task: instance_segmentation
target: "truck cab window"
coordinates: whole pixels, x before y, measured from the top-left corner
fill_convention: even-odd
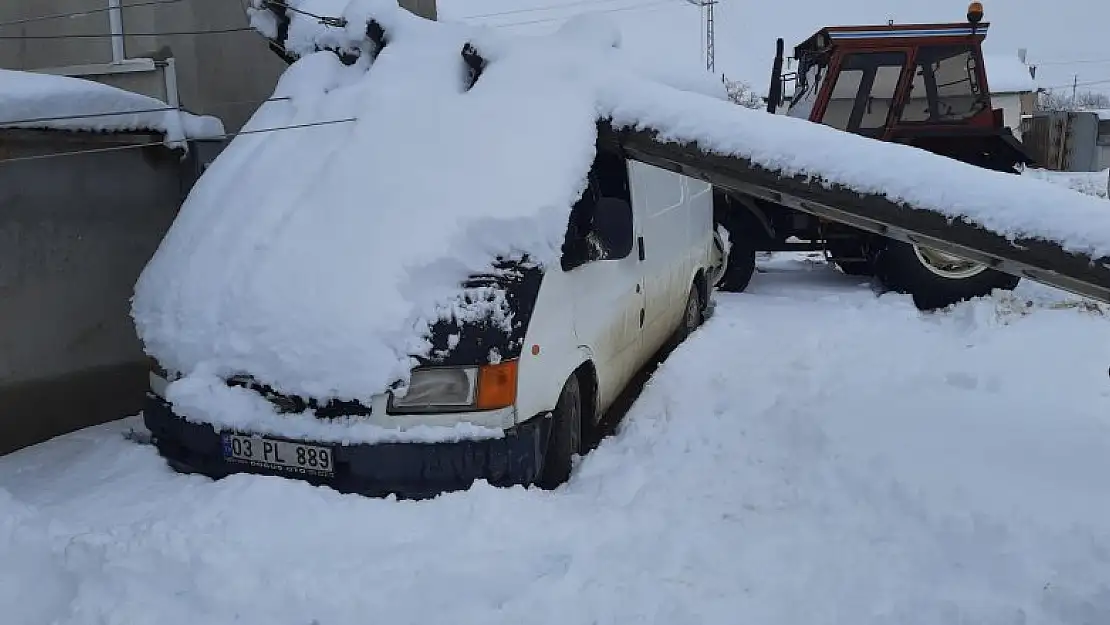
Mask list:
[[[870,52],[849,54],[845,56],[822,118],[821,123],[843,130],[877,136],[886,126],[901,74],[906,61],[906,55],[901,52]]]
[[[808,120],[819,95],[823,80],[827,72],[827,65],[825,59],[814,59],[808,58],[802,60],[797,75],[794,94],[791,99],[791,103],[786,115]]]
[[[968,46],[930,46],[921,48],[914,69],[914,75],[907,101],[901,116],[902,122],[959,122],[974,116],[986,108],[988,100],[982,89],[979,77],[979,61],[975,48]]]

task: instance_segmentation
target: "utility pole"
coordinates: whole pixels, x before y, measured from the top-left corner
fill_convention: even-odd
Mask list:
[[[711,72],[715,71],[715,53],[714,30],[715,26],[714,13],[714,5],[718,3],[718,0],[687,0],[688,3],[699,7],[702,11],[702,20],[704,27],[702,31],[702,51],[706,64],[707,70]]]
[[[714,73],[715,67],[714,21],[714,6],[718,0],[705,0],[707,6],[706,13],[706,52],[707,70]]]
[[[1074,106],[1077,100],[1077,91],[1078,75],[1074,73],[1073,78],[1072,106]]]

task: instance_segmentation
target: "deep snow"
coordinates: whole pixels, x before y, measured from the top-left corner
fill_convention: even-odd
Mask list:
[[[165,134],[167,145],[180,146],[186,139],[222,137],[225,129],[219,119],[208,116],[199,116],[173,109],[166,103],[154,98],[93,81],[73,77],[0,69],[0,127],[97,131],[156,131]]]
[[[309,625],[550,623],[560,625],[631,623],[836,625],[1100,625],[1110,621],[1110,395],[1107,309],[1025,282],[1015,295],[960,304],[951,311],[923,315],[906,296],[876,294],[820,263],[781,254],[754,278],[750,293],[718,296],[717,313],[660,368],[616,434],[585,458],[566,487],[553,492],[476,487],[423,502],[369,500],[278,478],[238,476],[219,482],[171,473],[150,448],[126,442],[120,435],[136,419],[85,430],[0,459],[0,598],[7,624]]]
[[[1072,251],[1110,255],[1110,213],[1100,201],[1039,180],[987,171],[903,146],[874,141],[803,121],[749,110],[701,93],[697,84],[680,88],[662,81],[622,53],[620,32],[607,20],[578,19],[547,37],[512,38],[487,30],[420,20],[388,0],[290,0],[290,5],[313,14],[346,17],[346,28],[330,28],[302,12],[294,14],[289,45],[303,54],[319,44],[367,47],[364,24],[371,15],[385,27],[389,43],[371,65],[369,53],[347,67],[328,52],[308,53],[284,73],[274,95],[291,99],[264,103],[245,129],[283,128],[287,130],[237,136],[194,187],[172,227],[136,285],[132,316],[148,352],[168,368],[188,376],[168,389],[188,418],[227,423],[235,401],[193,401],[229,392],[218,379],[245,372],[283,392],[313,397],[367,400],[395,382],[406,382],[415,357],[428,353],[428,325],[442,317],[487,316],[496,322],[512,322],[503,298],[491,297],[476,306],[460,306],[458,286],[470,273],[487,270],[494,255],[528,256],[547,265],[557,258],[571,203],[580,194],[594,149],[595,119],[608,116],[618,125],[656,129],[665,140],[696,141],[706,150],[743,157],[787,175],[802,174],[969,220],[1006,235],[1045,237]],[[470,40],[489,62],[478,84],[466,92],[461,50]],[[263,12],[253,22],[265,33],[274,27]]]
[[[1025,170],[1022,174],[1067,187],[1075,191],[1089,195],[1106,199],[1110,198],[1110,169],[1099,172],[1061,172],[1031,168]]]

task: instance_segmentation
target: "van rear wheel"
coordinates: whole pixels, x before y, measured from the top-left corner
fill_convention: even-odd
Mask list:
[[[551,417],[551,428],[544,455],[541,473],[536,483],[539,487],[545,489],[554,489],[569,480],[572,468],[573,457],[581,451],[582,443],[582,410],[581,389],[577,374],[572,374],[565,383]]]
[[[671,352],[690,336],[704,321],[704,313],[705,307],[701,299],[700,291],[695,283],[690,290],[681,321],[670,338],[666,346],[666,353]]]

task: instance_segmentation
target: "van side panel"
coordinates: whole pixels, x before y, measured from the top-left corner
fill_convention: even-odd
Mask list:
[[[660,348],[680,322],[692,275],[691,232],[692,226],[685,176],[649,165],[633,162],[630,167],[634,207],[641,224],[645,250],[643,267],[646,301],[646,316],[643,334],[645,357]]]
[[[565,273],[558,267],[549,267],[544,271],[532,315],[526,332],[518,363],[517,392],[517,423],[523,422],[542,412],[553,410],[557,402],[563,383],[589,356],[589,350],[580,348],[574,329],[573,284],[572,273]]]
[[[713,216],[713,199],[712,186],[708,183],[692,178],[687,178],[687,200],[689,204],[689,251],[692,270],[691,277],[700,269],[707,272],[712,262],[714,221]],[[708,292],[704,295],[709,296]]]

